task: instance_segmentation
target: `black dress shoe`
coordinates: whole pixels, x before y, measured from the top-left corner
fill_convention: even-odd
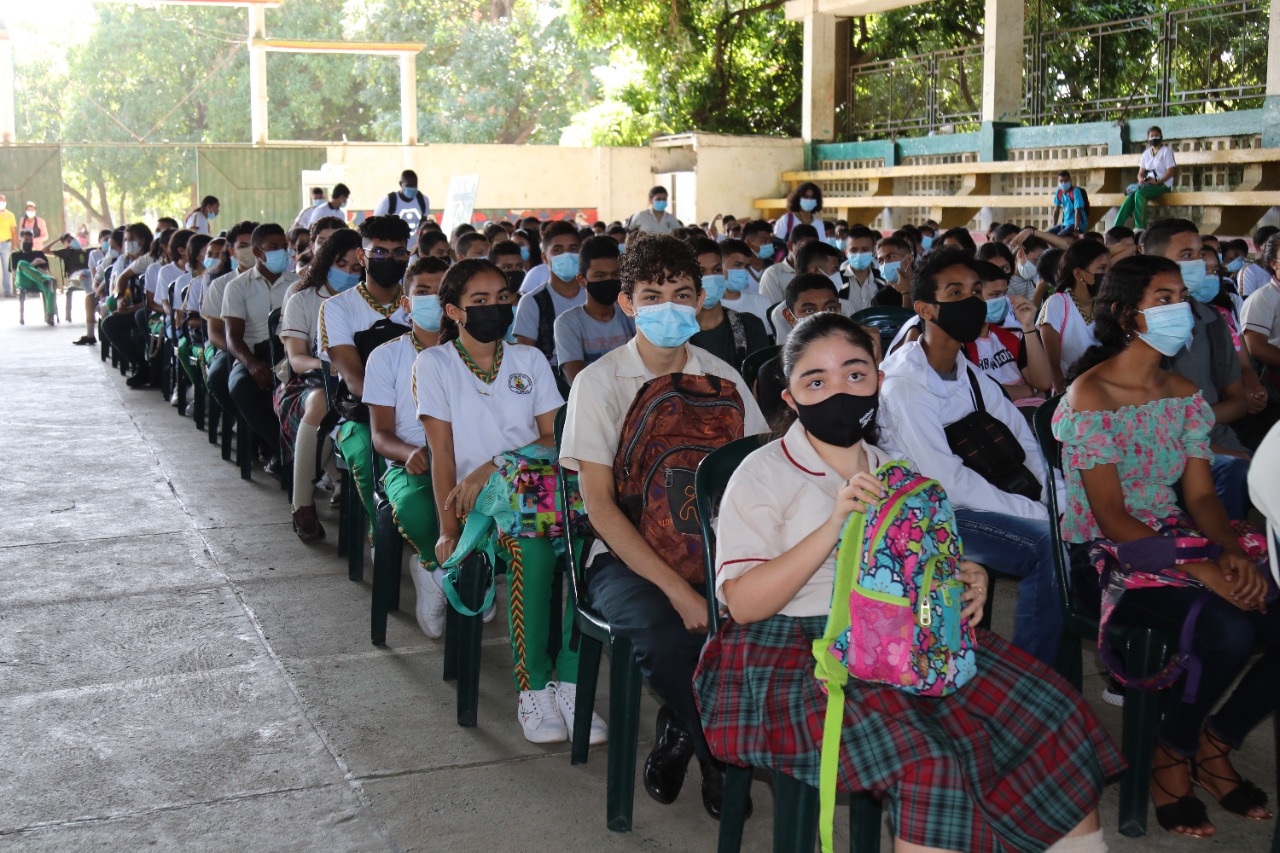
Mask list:
[[[658,712],[656,728],[656,742],[644,765],[643,781],[646,790],[653,799],[662,804],[671,804],[677,799],[684,783],[688,765],[693,755],[692,742],[690,736],[670,709],[664,705]]]
[[[140,370],[131,377],[126,380],[126,385],[130,388],[135,389],[146,388],[150,386],[150,375],[149,370]]]
[[[717,761],[701,761],[702,779],[702,785],[701,789],[704,808],[713,819],[720,820],[723,802],[725,766]],[[753,804],[749,794],[745,804],[743,820],[751,817],[753,810]]]

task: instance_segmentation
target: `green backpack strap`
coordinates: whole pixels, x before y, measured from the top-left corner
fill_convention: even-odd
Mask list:
[[[828,701],[824,720],[820,772],[820,809],[819,822],[822,853],[833,853],[833,831],[845,701],[843,689],[849,678],[848,668],[829,652],[830,645],[851,627],[849,603],[854,579],[861,561],[867,519],[863,513],[853,512],[846,523],[837,547],[836,568],[832,604],[823,638],[813,641],[816,677],[826,685]]]

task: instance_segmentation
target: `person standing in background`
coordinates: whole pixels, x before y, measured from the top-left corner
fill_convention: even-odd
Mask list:
[[[0,193],[0,277],[3,287],[3,296],[7,298],[14,296],[14,291],[12,277],[10,270],[10,258],[13,250],[15,238],[18,232],[17,221],[13,213],[7,210],[7,201],[4,195]]]
[[[648,191],[649,207],[632,215],[628,222],[628,231],[637,230],[650,233],[669,233],[683,226],[673,215],[666,212],[669,204],[669,195],[664,186],[654,186]]]
[[[37,215],[37,209],[34,201],[28,201],[25,206],[24,214],[18,225],[19,230],[31,230],[33,240],[33,248],[37,251],[42,251],[49,236],[48,228],[45,220]]]
[[[399,183],[400,190],[389,194],[380,201],[374,212],[374,216],[392,214],[402,219],[410,225],[410,238],[408,247],[411,252],[415,250],[417,245],[417,232],[422,221],[426,218],[429,208],[429,200],[425,194],[421,194],[418,189],[418,177],[413,170],[407,169],[402,172]]]

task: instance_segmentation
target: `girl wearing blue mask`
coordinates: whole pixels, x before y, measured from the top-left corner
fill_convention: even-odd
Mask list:
[[[1007,395],[1028,419],[1044,398],[1043,392],[1052,385],[1052,373],[1035,323],[1037,310],[1028,298],[1009,294],[1009,273],[992,262],[978,263],[980,271],[980,294],[986,305],[986,320],[976,340],[961,346],[967,359],[1003,387]]]
[[[816,214],[822,210],[822,190],[815,182],[807,181],[797,185],[787,197],[787,213],[778,219],[772,233],[781,240],[790,242],[790,234],[795,225],[801,223],[813,225],[817,231],[818,240],[826,240],[826,232],[824,223]]]
[[[726,362],[739,368],[748,354],[772,344],[763,320],[755,315],[730,308],[726,303],[729,290],[721,253],[721,245],[708,238],[694,240],[692,245],[702,276],[703,304],[697,315],[699,331],[690,339],[691,343],[704,349]],[[740,293],[733,293],[734,298],[741,298]]]
[[[191,210],[185,218],[183,227],[191,230],[198,234],[211,235],[212,224],[218,215],[220,208],[219,200],[215,197],[210,195],[203,198],[199,206]]]
[[[1228,813],[1256,820],[1270,819],[1266,794],[1238,774],[1229,759],[1251,730],[1280,707],[1280,607],[1268,606],[1269,590],[1252,539],[1231,525],[1213,484],[1209,436],[1215,416],[1193,381],[1161,368],[1162,360],[1188,345],[1194,321],[1178,264],[1159,256],[1142,255],[1119,261],[1107,275],[1096,298],[1098,344],[1076,365],[1078,374],[1054,419],[1054,435],[1062,442],[1067,494],[1063,531],[1066,542],[1091,554],[1074,576],[1074,589],[1099,595],[1094,570],[1119,565],[1104,548],[1164,538],[1179,540],[1178,547],[1209,539],[1195,557],[1171,567],[1167,558],[1131,556],[1133,570],[1160,576],[1160,585],[1126,589],[1114,605],[1113,617],[1123,624],[1150,626],[1172,634],[1190,630],[1193,665],[1174,684],[1159,726],[1150,789],[1159,825],[1177,834],[1208,838],[1216,831],[1203,801],[1195,798],[1195,782]],[[1264,653],[1251,667],[1250,662],[1259,645]],[[1198,685],[1189,680],[1198,665]]]
[[[317,477],[317,458],[318,428],[327,411],[327,401],[324,386],[327,370],[316,352],[315,343],[321,305],[329,298],[356,285],[361,277],[358,254],[361,243],[359,234],[351,228],[333,232],[322,245],[292,293],[286,296],[279,332],[290,366],[290,379],[275,390],[275,405],[285,440],[294,446],[293,493],[293,522],[295,531],[305,543],[324,539],[325,533],[317,517],[314,502],[314,482]]]

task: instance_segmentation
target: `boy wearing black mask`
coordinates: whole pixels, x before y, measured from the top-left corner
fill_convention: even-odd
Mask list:
[[[583,243],[579,256],[579,282],[586,290],[587,298],[584,304],[572,307],[555,319],[554,334],[558,363],[566,382],[571,384],[579,372],[599,358],[629,341],[636,334],[634,321],[617,307],[616,302],[622,287],[618,276],[619,262],[618,243],[611,237],[602,235],[590,238]]]
[[[1052,667],[1055,661],[1062,628],[1061,606],[1057,596],[1049,516],[1043,502],[1043,456],[1024,418],[995,382],[970,366],[962,346],[977,339],[987,318],[974,257],[962,250],[941,248],[918,260],[911,284],[915,309],[925,322],[924,335],[899,347],[884,360],[881,405],[882,445],[912,461],[923,475],[939,481],[953,504],[966,557],[1002,574],[1021,578],[1013,643]],[[955,424],[958,431],[983,419],[984,410],[996,422],[982,427],[986,436],[1003,426],[1011,435],[1009,459],[979,460],[1002,463],[1002,469],[1025,476],[1022,490],[1037,496],[1010,492],[1012,476],[993,484],[952,449]]]

